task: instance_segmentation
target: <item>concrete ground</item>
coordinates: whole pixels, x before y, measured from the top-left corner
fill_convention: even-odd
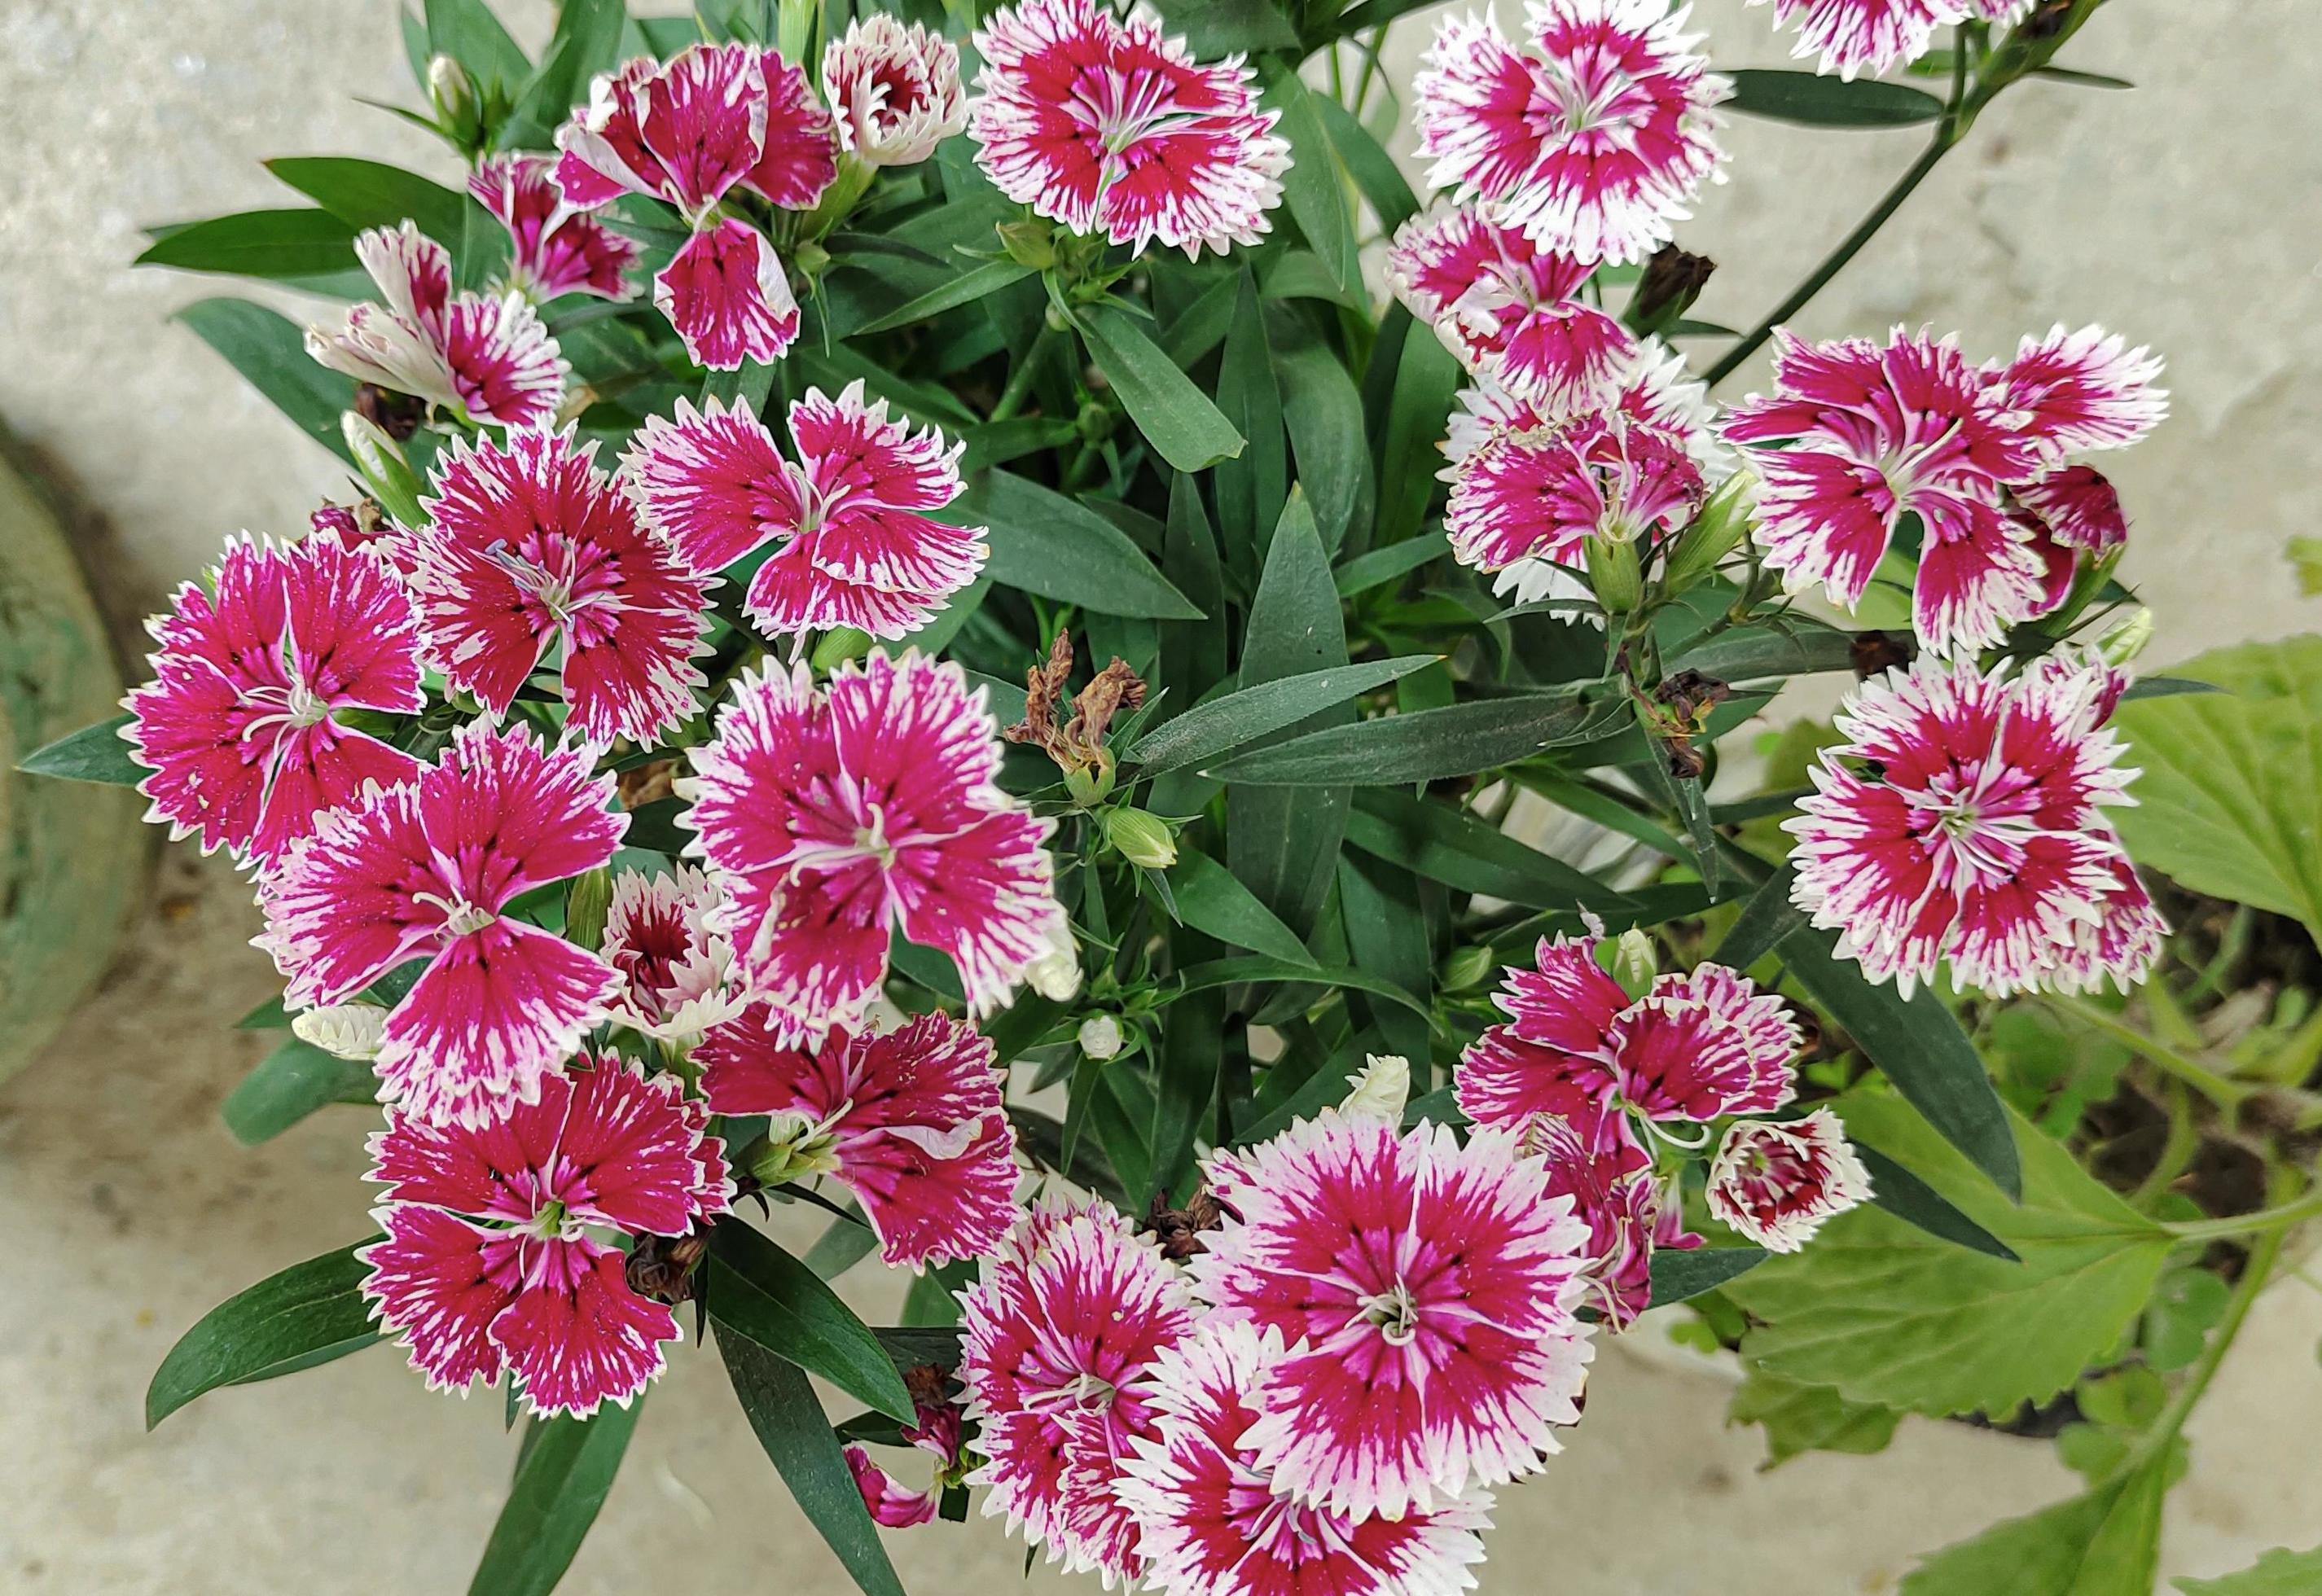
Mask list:
[[[243,889],[224,865],[175,853],[160,866],[153,905],[105,990],[41,1062],[0,1090],[0,1226],[14,1254],[0,1299],[0,1590],[70,1592],[458,1592],[496,1513],[513,1452],[493,1404],[430,1397],[389,1352],[201,1400],[148,1437],[139,1423],[142,1386],[172,1339],[219,1298],[362,1232],[361,1109],[334,1109],[260,1150],[235,1147],[215,1119],[216,1104],[268,1044],[225,1027],[272,989]],[[2138,79],[2134,95],[2033,84],[2006,99],[1872,248],[1800,321],[1818,335],[1931,322],[1990,354],[2056,321],[2101,320],[2169,355],[2176,414],[2153,441],[2109,462],[2139,527],[2128,569],[2160,612],[2159,657],[2322,624],[2278,559],[2281,541],[2322,519],[2312,442],[2322,424],[2322,128],[2306,67],[2322,49],[2322,11],[2288,0],[2213,5],[2144,0],[2111,6],[2066,53],[2071,65]],[[167,315],[220,285],[125,269],[142,223],[290,200],[255,164],[274,153],[360,153],[448,173],[419,136],[350,97],[407,98],[389,0],[22,0],[0,14],[0,409],[114,524],[97,576],[118,614],[141,614],[233,529],[293,531],[340,474]],[[1545,1476],[1504,1495],[1485,1591],[1610,1596],[1886,1591],[1921,1553],[2074,1488],[2046,1446],[1915,1419],[1879,1458],[1809,1457],[1760,1475],[1755,1433],[1723,1429],[1723,1384],[1614,1351],[1600,1359],[1587,1421]],[[566,1589],[627,1592],[654,1579],[727,1590],[843,1588],[837,1569],[791,1509],[736,1411],[714,1358],[682,1353],[653,1396],[621,1479]],[[2167,1570],[2217,1574],[2271,1546],[2322,1540],[2322,1491],[2308,1438],[2322,1429],[2322,1300],[2295,1282],[2269,1294],[2192,1426],[2194,1473],[2171,1498]],[[1732,130],[1732,181],[1708,196],[1683,242],[1723,263],[1696,315],[1744,325],[1809,266],[1915,152],[1915,134],[1821,134],[1754,123]],[[891,1537],[905,1580],[921,1593],[1014,1590],[1022,1551],[982,1522]],[[1786,65],[1763,9],[1699,0],[1722,65]],[[526,35],[545,30],[543,0],[509,0]],[[865,1307],[891,1312],[894,1290],[866,1270]]]

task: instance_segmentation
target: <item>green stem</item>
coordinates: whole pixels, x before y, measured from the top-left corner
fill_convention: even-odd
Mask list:
[[[2185,1082],[2227,1113],[2253,1093],[2254,1088],[2235,1081],[2135,1028],[2101,1008],[2076,997],[2043,993],[2039,1000],[2125,1044],[2164,1072]]]
[[[1047,351],[1057,335],[1056,331],[1044,322],[1033,345],[1014,370],[988,418],[992,422],[1004,421],[1014,415],[1020,407]]]
[[[2303,1196],[2290,1202],[2248,1214],[2166,1225],[2162,1227],[2180,1241],[2202,1242],[2254,1235],[2267,1236],[2271,1246],[2278,1249],[2281,1234],[2300,1222],[2322,1215],[2322,1185],[2317,1185]]]
[[[1371,30],[1367,47],[1364,51],[1364,62],[1358,78],[1352,105],[1348,108],[1359,122],[1373,80],[1380,67],[1380,54],[1387,27],[1384,23]]]
[[[2283,1244],[2283,1235],[2279,1230],[2264,1237],[2251,1252],[2225,1314],[2188,1380],[2172,1399],[2167,1409],[2117,1471],[2116,1477],[2149,1462],[2176,1437],[2212,1381],[2268,1280]]]

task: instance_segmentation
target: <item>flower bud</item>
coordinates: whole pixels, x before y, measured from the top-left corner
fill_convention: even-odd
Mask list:
[[[1044,951],[1027,966],[1024,979],[1037,994],[1054,1002],[1069,1002],[1081,990],[1083,979],[1078,952],[1068,924],[1058,916],[1044,934]]]
[[[1376,1117],[1400,1126],[1410,1095],[1411,1073],[1408,1060],[1401,1055],[1367,1054],[1365,1066],[1351,1079],[1349,1092],[1340,1104],[1340,1112],[1348,1117]]]
[[[1667,243],[1649,259],[1623,318],[1628,326],[1641,336],[1659,333],[1675,324],[1696,301],[1716,269],[1714,261]]]
[[[601,865],[573,879],[567,892],[565,937],[577,946],[592,953],[601,949],[612,896],[611,872]]]
[[[1642,600],[1641,579],[1636,546],[1632,540],[1610,541],[1601,536],[1590,536],[1586,544],[1586,561],[1591,588],[1608,617],[1623,616],[1636,610]]]
[[[1104,815],[1105,834],[1111,845],[1132,863],[1149,869],[1165,869],[1175,862],[1178,855],[1174,838],[1165,822],[1147,811],[1124,806],[1108,810]]]
[[[825,633],[816,644],[811,655],[811,665],[818,673],[826,673],[848,661],[864,657],[871,652],[873,641],[868,634],[852,627],[840,626]]]
[[[1049,223],[1034,218],[1001,224],[997,230],[1002,248],[1011,260],[1034,270],[1044,270],[1056,264],[1056,257],[1053,229]]]
[[[1110,749],[1097,748],[1085,763],[1068,763],[1060,768],[1065,785],[1076,806],[1085,808],[1096,806],[1111,793],[1116,775],[1117,762]]]
[[[1098,1013],[1084,1019],[1077,1030],[1077,1041],[1082,1053],[1092,1062],[1102,1062],[1112,1060],[1121,1053],[1125,1042],[1119,1021],[1110,1015]]]
[[[447,54],[437,53],[431,58],[426,66],[427,93],[440,128],[464,150],[474,150],[481,140],[481,106],[473,81],[458,60]]]
[[[1449,991],[1464,991],[1478,986],[1487,980],[1496,964],[1495,955],[1488,946],[1470,945],[1454,951],[1445,962],[1441,978],[1443,987]]]
[[[342,414],[342,434],[361,474],[378,503],[399,524],[409,528],[425,524],[426,518],[419,505],[419,483],[400,445],[381,426],[352,409]]]
[[[1658,973],[1657,953],[1650,935],[1641,929],[1633,927],[1622,933],[1614,945],[1611,972],[1614,979],[1632,999],[1640,999],[1650,990]]]
[[[342,1059],[364,1062],[376,1058],[383,1044],[388,1009],[370,1005],[352,1003],[302,1010],[292,1017],[290,1028],[298,1039]]]
[[[1693,522],[1676,539],[1665,566],[1664,581],[1668,592],[1676,593],[1709,576],[1746,535],[1755,499],[1757,479],[1746,470],[1735,472],[1711,496]]]
[[[2135,660],[2150,643],[2154,634],[2154,618],[2149,608],[2140,606],[2101,635],[2098,643],[2098,652],[2107,663],[2124,668]]]

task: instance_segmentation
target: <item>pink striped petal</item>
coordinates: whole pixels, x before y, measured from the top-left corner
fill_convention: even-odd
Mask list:
[[[940,1491],[933,1489],[918,1493],[906,1490],[873,1460],[864,1446],[850,1444],[845,1447],[845,1455],[858,1489],[875,1522],[889,1528],[912,1528],[933,1521],[938,1509]]]
[[[613,300],[626,299],[635,291],[625,276],[641,253],[637,242],[574,208],[555,183],[553,160],[542,155],[513,154],[485,157],[469,178],[468,190],[500,221],[512,241],[509,284],[543,301],[574,292]]]
[[[2163,364],[2143,347],[2128,349],[2124,339],[2092,324],[2070,333],[2060,324],[2043,339],[2026,337],[1998,380],[2008,421],[2035,439],[2051,460],[2070,452],[2125,447],[2138,442],[2167,415],[2167,391],[2157,386]]]
[[[665,1344],[681,1338],[674,1315],[666,1305],[637,1295],[626,1282],[626,1260],[619,1249],[586,1236],[536,1243],[531,1280],[490,1327],[491,1337],[499,1346],[530,1409],[536,1414],[589,1417],[607,1400],[626,1406],[662,1371]]]
[[[1871,1181],[1834,1114],[1825,1108],[1793,1121],[1740,1120],[1728,1128],[1710,1167],[1705,1194],[1710,1213],[1752,1243],[1776,1253],[1798,1253],[1829,1218],[1860,1205],[1871,1196]]]
[[[2077,921],[2071,928],[2071,944],[2063,953],[2052,980],[2055,990],[2067,993],[2099,990],[2107,981],[2125,994],[2147,979],[2170,930],[2125,854],[2116,853],[2108,862],[2109,881],[2100,898],[2096,919]]]
[[[1850,80],[1866,69],[1875,77],[1925,55],[1939,27],[1961,21],[1969,9],[1958,0],[1773,0],[1775,24],[1780,26],[1800,18],[1794,57],[1820,56],[1817,69]]]
[[[1705,963],[1686,973],[1660,976],[1649,994],[1615,1020],[1612,1034],[1622,1100],[1647,1118],[1706,1121],[1729,1114],[1769,1114],[1785,1105],[1796,1092],[1789,1066],[1803,1041],[1786,1002],[1777,994],[1760,991],[1747,977],[1723,965]]]
[[[2101,556],[2125,545],[2130,530],[2116,491],[2106,478],[2087,466],[2068,466],[2012,489],[2016,499],[2038,518],[2043,528],[2055,542],[2069,550],[2085,551]]]
[[[771,1114],[803,1155],[829,1159],[833,1174],[857,1196],[889,1264],[924,1265],[984,1254],[996,1247],[1017,1217],[1012,1199],[1018,1173],[992,1045],[965,1025],[939,1014],[922,1015],[888,1034],[831,1034],[813,1050],[791,1044],[791,1027],[763,1009],[713,1029],[692,1055],[702,1069],[702,1091],[715,1112],[729,1115]]]
[[[1281,177],[1290,164],[1288,142],[1273,131],[1279,114],[1258,106],[1251,69],[1238,56],[1211,66],[1199,63],[1142,7],[1124,16],[1107,0],[1024,0],[992,14],[973,41],[983,64],[969,118],[979,164],[1003,194],[1080,233],[1100,233],[1140,253],[1151,242],[1184,249],[1189,256],[1256,242],[1271,227],[1266,213],[1281,201]]]
[[[1477,1484],[1495,1484],[1535,1471],[1559,1446],[1555,1430],[1576,1422],[1590,1345],[1577,1318],[1587,1234],[1568,1200],[1549,1199],[1543,1165],[1521,1154],[1513,1133],[1478,1127],[1464,1148],[1449,1128],[1425,1123],[1405,1135],[1380,1119],[1325,1115],[1259,1146],[1210,1161],[1210,1186],[1230,1218],[1188,1267],[1215,1320],[1275,1329],[1292,1348],[1252,1394],[1261,1416],[1241,1439],[1280,1491],[1357,1519],[1434,1512]]]
[[[661,64],[643,55],[627,61],[615,73],[600,75],[592,82],[590,103],[557,131],[555,140],[560,154],[553,176],[567,203],[586,209],[598,209],[627,193],[659,195],[664,175],[658,159],[647,145],[644,125],[647,100]]]
[[[373,1212],[386,1236],[354,1254],[370,1269],[361,1286],[383,1329],[396,1333],[431,1390],[467,1391],[475,1382],[496,1382],[505,1367],[502,1350],[489,1335],[491,1326],[523,1288],[526,1239],[521,1232],[486,1227],[451,1213],[425,1205],[390,1203]]]
[[[1664,1192],[1653,1176],[1651,1158],[1635,1142],[1625,1114],[1593,1108],[1571,1117],[1537,1119],[1526,1143],[1540,1155],[1548,1174],[1546,1190],[1550,1198],[1568,1198],[1589,1232],[1586,1276],[1603,1319],[1616,1332],[1626,1330],[1651,1302],[1650,1260],[1657,1246],[1684,1251],[1701,1245],[1701,1237],[1683,1232],[1681,1206],[1673,1192]]]
[[[765,123],[759,157],[743,180],[746,187],[777,205],[795,211],[811,208],[836,178],[839,132],[833,119],[817,99],[804,69],[768,49],[759,55],[766,95]]]
[[[622,465],[647,519],[668,535],[690,570],[708,575],[721,570],[773,537],[793,537],[806,522],[805,485],[800,470],[783,457],[772,434],[740,401],[728,407],[713,398],[700,411],[681,397],[672,418],[650,417],[635,435]]]
[[[1260,1416],[1251,1399],[1285,1357],[1279,1333],[1229,1322],[1210,1327],[1160,1354],[1148,1379],[1160,1416],[1154,1438],[1139,1442],[1118,1491],[1139,1526],[1138,1552],[1153,1564],[1152,1584],[1181,1596],[1447,1596],[1472,1588],[1492,1502],[1490,1492],[1473,1486],[1425,1512],[1359,1518],[1285,1500],[1242,1441]]]
[[[656,874],[627,870],[616,874],[599,951],[622,976],[625,989],[616,999],[615,1018],[632,1028],[665,1040],[687,1041],[741,1012],[745,1005],[734,982],[731,943],[716,926],[726,899],[719,883],[694,867],[680,864]]]
[[[771,243],[743,221],[730,217],[692,236],[655,278],[654,304],[680,333],[690,358],[710,370],[734,370],[746,362],[770,364],[780,359],[798,335],[800,315],[786,273]]]
[[[743,44],[695,44],[662,64],[639,57],[593,85],[590,105],[558,131],[558,181],[570,203],[588,208],[599,207],[623,193],[644,193],[674,205],[690,219],[699,216],[745,178],[760,157],[767,123],[766,86],[757,51]]]
[[[1460,199],[1483,201],[1494,219],[1577,260],[1626,261],[1649,254],[1688,214],[1692,196],[1724,159],[1714,138],[1721,120],[1712,108],[1731,93],[1728,80],[1710,73],[1684,28],[1688,14],[1655,0],[1530,0],[1520,41],[1512,45],[1491,12],[1447,17],[1413,86],[1421,157],[1433,160],[1429,178]]]

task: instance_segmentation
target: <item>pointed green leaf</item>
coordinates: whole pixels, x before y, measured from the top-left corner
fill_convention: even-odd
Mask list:
[[[1201,470],[1240,454],[1246,445],[1242,435],[1172,359],[1152,342],[1128,315],[1108,306],[1095,305],[1082,308],[1074,318],[1092,357],[1120,398],[1138,429],[1169,464],[1181,470]]]
[[[1123,755],[1150,775],[1197,764],[1225,753],[1435,663],[1436,655],[1412,655],[1303,673],[1251,686],[1190,708],[1138,740]]]
[[[1576,694],[1545,694],[1477,700],[1440,708],[1370,718],[1351,725],[1324,728],[1206,768],[1204,773],[1227,783],[1266,787],[1391,786],[1411,784],[1496,769],[1582,735],[1597,717],[1594,706]]]
[[[910,1394],[867,1327],[812,1271],[736,1216],[721,1222],[712,1235],[708,1281],[710,1313],[735,1331],[897,1419],[910,1423],[915,1411]]]
[[[1413,325],[1403,341],[1386,406],[1385,429],[1379,450],[1378,506],[1374,543],[1383,547],[1418,534],[1440,483],[1440,451],[1455,395],[1466,378],[1458,362],[1428,327]],[[1386,340],[1381,339],[1380,354],[1386,352]]]
[[[304,1262],[262,1281],[217,1306],[181,1336],[156,1371],[145,1396],[145,1419],[148,1429],[195,1399],[223,1385],[255,1382],[315,1365],[372,1345],[380,1335],[359,1287],[369,1268],[352,1255],[367,1240]]]
[[[1770,1261],[1724,1289],[1760,1324],[1742,1343],[1744,1355],[1781,1378],[1834,1388],[1851,1400],[1933,1414],[2009,1413],[2024,1401],[2044,1402],[2102,1357],[2146,1304],[2173,1238],[2091,1178],[2066,1149],[2010,1116],[2022,1151],[2022,1204],[2011,1205],[1910,1108],[1886,1092],[1856,1091],[1836,1104],[1851,1134],[1881,1149],[2020,1256],[2014,1263],[1938,1237],[1871,1206],[1833,1218],[1804,1253]]]
[[[1892,128],[1937,121],[1943,114],[1943,103],[1933,95],[1906,86],[1865,78],[1848,80],[1811,72],[1743,68],[1731,73],[1734,90],[1724,107],[1748,114],[1808,126],[1839,128]]]
[[[1180,920],[1186,926],[1224,943],[1293,963],[1311,965],[1314,962],[1303,944],[1227,869],[1203,853],[1182,850],[1177,862],[1167,873]]]
[[[135,787],[149,772],[135,763],[120,732],[133,719],[127,712],[63,736],[28,753],[15,767],[20,771],[52,778],[106,785]]]
[[[593,78],[616,68],[621,55],[621,37],[626,19],[624,0],[564,0],[558,9],[557,25],[538,68],[533,73],[495,141],[501,150],[544,146],[575,105],[586,101]]]
[[[1360,850],[1464,892],[1485,894],[1539,909],[1621,908],[1630,902],[1623,895],[1573,866],[1541,853],[1444,803],[1430,802],[1394,789],[1372,789],[1360,793],[1348,827],[1348,842]]]
[[[1208,961],[1178,971],[1179,990],[1191,994],[1248,982],[1290,982],[1334,987],[1373,994],[1426,1017],[1428,1007],[1420,998],[1388,980],[1359,970],[1289,962],[1258,954]]]
[[[1876,1149],[1858,1141],[1853,1148],[1872,1181],[1872,1203],[1928,1234],[2008,1262],[2020,1262],[2015,1251],[1971,1219],[1911,1172]]]
[[[281,1044],[245,1077],[221,1106],[221,1115],[233,1135],[244,1145],[255,1145],[281,1133],[323,1107],[334,1102],[371,1102],[376,1100],[378,1080],[367,1063],[345,1060],[295,1037]]]
[[[2165,1453],[2082,1495],[2001,1524],[1932,1555],[1902,1581],[1901,1596],[2141,1596],[2153,1590],[2156,1577],[2162,1508],[2169,1482]]]
[[[360,159],[288,157],[268,160],[265,166],[277,178],[316,202],[325,210],[352,229],[392,228],[407,218],[413,220],[423,233],[454,251],[462,244],[471,197],[419,176],[380,162]]]
[[[246,379],[309,436],[352,466],[352,462],[341,430],[341,415],[353,406],[355,385],[351,378],[324,369],[306,353],[300,328],[272,311],[247,301],[220,298],[195,302],[178,312],[176,316],[233,366]]]
[[[1704,1247],[1687,1250],[1658,1248],[1650,1257],[1651,1307],[1664,1307],[1723,1286],[1766,1262],[1771,1254],[1756,1246]]]
[[[1213,471],[1218,514],[1228,547],[1244,552],[1246,558],[1239,570],[1245,582],[1257,571],[1264,543],[1279,519],[1287,491],[1287,452],[1283,420],[1283,396],[1277,388],[1255,281],[1247,269],[1239,272],[1236,308],[1226,336],[1218,382],[1218,408],[1249,444],[1237,457],[1218,463]]]
[[[1275,308],[1267,314],[1267,333],[1296,470],[1295,478],[1309,499],[1324,548],[1332,553],[1368,540],[1376,508],[1376,473],[1365,436],[1361,394],[1338,355],[1305,322]]]
[[[804,1373],[790,1363],[769,1353],[745,1335],[735,1333],[712,1311],[718,1346],[737,1397],[753,1430],[805,1515],[866,1596],[905,1596],[839,1444]]]
[[[1358,123],[1352,113],[1326,95],[1309,96],[1339,155],[1361,194],[1377,215],[1383,230],[1390,234],[1420,211],[1420,204],[1406,178],[1385,148]]]
[[[984,262],[964,270],[902,306],[863,325],[846,330],[845,335],[851,337],[881,333],[926,321],[945,312],[980,300],[1032,275],[1030,269],[1008,259]]]
[[[1111,523],[1075,502],[1010,472],[995,470],[976,480],[946,513],[946,518],[986,526],[991,553],[986,573],[1001,585],[1111,615],[1163,619],[1202,619],[1202,612],[1164,578],[1137,544]]]
[[[549,1596],[571,1564],[612,1486],[644,1400],[643,1392],[627,1404],[605,1402],[587,1419],[563,1415],[535,1420],[528,1430],[516,1476],[469,1589],[471,1596]]]
[[[1358,288],[1361,281],[1354,229],[1335,149],[1315,103],[1318,97],[1302,82],[1293,67],[1271,59],[1262,68],[1265,84],[1261,103],[1280,112],[1275,131],[1290,143],[1293,160],[1282,178],[1284,204],[1309,247],[1339,284]]]
[[[168,232],[137,257],[133,264],[263,278],[316,278],[355,266],[353,245],[357,230],[326,210],[274,208],[213,218]]]

